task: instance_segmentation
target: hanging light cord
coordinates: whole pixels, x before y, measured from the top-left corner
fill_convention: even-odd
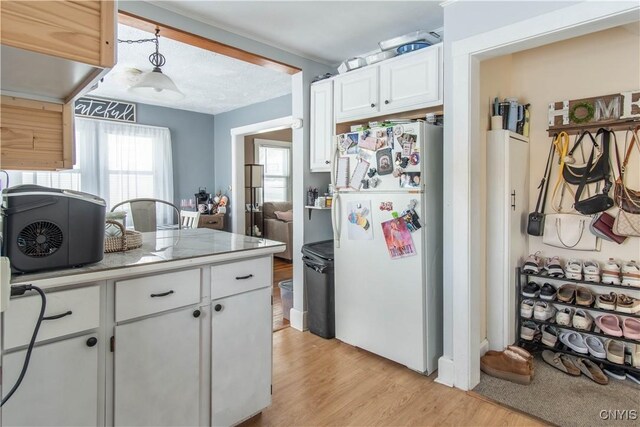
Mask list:
[[[130,44],[151,42],[155,43],[155,52],[149,55],[149,59],[150,63],[154,66],[154,71],[161,71],[160,67],[164,66],[166,62],[166,58],[159,51],[159,35],[160,29],[156,27],[155,37],[150,39],[146,39],[128,40],[118,39],[118,43],[125,43]]]

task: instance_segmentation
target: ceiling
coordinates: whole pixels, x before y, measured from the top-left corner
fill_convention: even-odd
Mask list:
[[[166,58],[166,65],[162,67],[163,73],[170,77],[185,96],[182,100],[162,102],[145,98],[128,92],[128,88],[135,79],[130,69],[138,69],[146,72],[153,69],[147,58],[154,50],[154,43],[118,44],[118,63],[97,88],[87,95],[162,106],[211,114],[217,114],[285,95],[291,93],[291,76],[286,74],[161,37],[160,42],[160,51]],[[151,33],[118,24],[118,39],[144,39],[153,37]]]
[[[229,31],[329,65],[337,65],[345,59],[373,51],[378,48],[377,42],[418,30],[434,30],[443,27],[443,12],[439,1],[417,0],[413,1],[219,1],[163,0],[150,2],[158,6]]]

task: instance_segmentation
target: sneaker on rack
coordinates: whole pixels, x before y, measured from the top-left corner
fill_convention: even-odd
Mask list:
[[[534,318],[541,321],[547,321],[550,319],[554,318],[556,310],[554,306],[549,302],[540,301],[536,301],[534,305]]]
[[[582,280],[583,264],[581,260],[575,259],[571,259],[567,261],[565,268],[565,277],[570,279],[577,280]]]
[[[520,335],[523,340],[529,341],[533,341],[539,329],[538,325],[534,322],[530,321],[526,321],[522,323],[521,328]]]
[[[620,380],[625,380],[626,378],[626,370],[621,368],[617,368],[610,365],[605,365],[605,366],[603,370],[609,377],[614,378]]]
[[[594,282],[599,283],[601,280],[600,271],[600,267],[597,261],[590,260],[584,262],[583,268],[584,272],[584,280],[590,282]]]
[[[590,331],[593,323],[593,318],[589,314],[589,313],[581,309],[577,309],[573,317],[572,323],[574,328],[587,331]]]
[[[637,263],[633,260],[624,264],[621,269],[622,277],[622,285],[636,287],[640,288],[640,267]]]
[[[561,264],[560,260],[558,256],[554,256],[549,258],[545,261],[545,265],[544,267],[548,275],[552,277],[563,278],[564,276],[564,271]]]
[[[550,347],[555,347],[558,337],[559,331],[555,326],[549,325],[543,325],[541,328],[542,335],[541,339],[542,343]]]
[[[609,258],[603,269],[602,274],[602,282],[608,284],[620,285],[621,282],[620,277],[620,266],[613,258]]]
[[[544,283],[540,290],[539,298],[544,300],[551,301],[555,300],[557,291],[555,287],[548,283]]]
[[[619,312],[624,313],[635,314],[640,313],[640,301],[639,299],[622,294],[618,294],[617,304],[615,310]]]
[[[566,307],[557,311],[556,316],[556,322],[558,325],[565,326],[570,326],[572,323],[572,319],[574,312],[573,308]]]
[[[533,282],[530,282],[522,288],[522,295],[529,298],[536,298],[539,296],[540,292],[540,287],[537,283]]]
[[[526,260],[523,267],[523,272],[529,274],[536,274],[540,273],[540,269],[542,264],[542,260],[539,255],[539,251],[534,254],[529,255]]]
[[[533,316],[534,305],[534,301],[530,299],[527,299],[522,301],[520,308],[520,313],[521,317],[529,319]]]

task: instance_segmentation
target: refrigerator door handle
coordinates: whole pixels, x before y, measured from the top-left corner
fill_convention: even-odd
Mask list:
[[[335,247],[340,248],[340,230],[338,222],[339,212],[339,201],[340,197],[339,192],[335,192],[334,195],[331,211],[333,232],[334,236]]]
[[[330,169],[331,175],[330,180],[331,178],[331,183],[334,187],[335,189],[335,184],[337,172],[336,171],[337,163],[336,161],[338,153],[338,136],[334,134],[333,138],[333,142],[332,146],[333,150],[331,158],[331,162]]]

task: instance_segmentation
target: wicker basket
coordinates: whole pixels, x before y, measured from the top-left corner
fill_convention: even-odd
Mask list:
[[[104,240],[104,253],[121,252],[137,248],[142,247],[142,233],[135,231],[126,230],[122,224],[113,220],[107,220],[106,223],[115,225],[121,229],[121,236],[106,236]]]

